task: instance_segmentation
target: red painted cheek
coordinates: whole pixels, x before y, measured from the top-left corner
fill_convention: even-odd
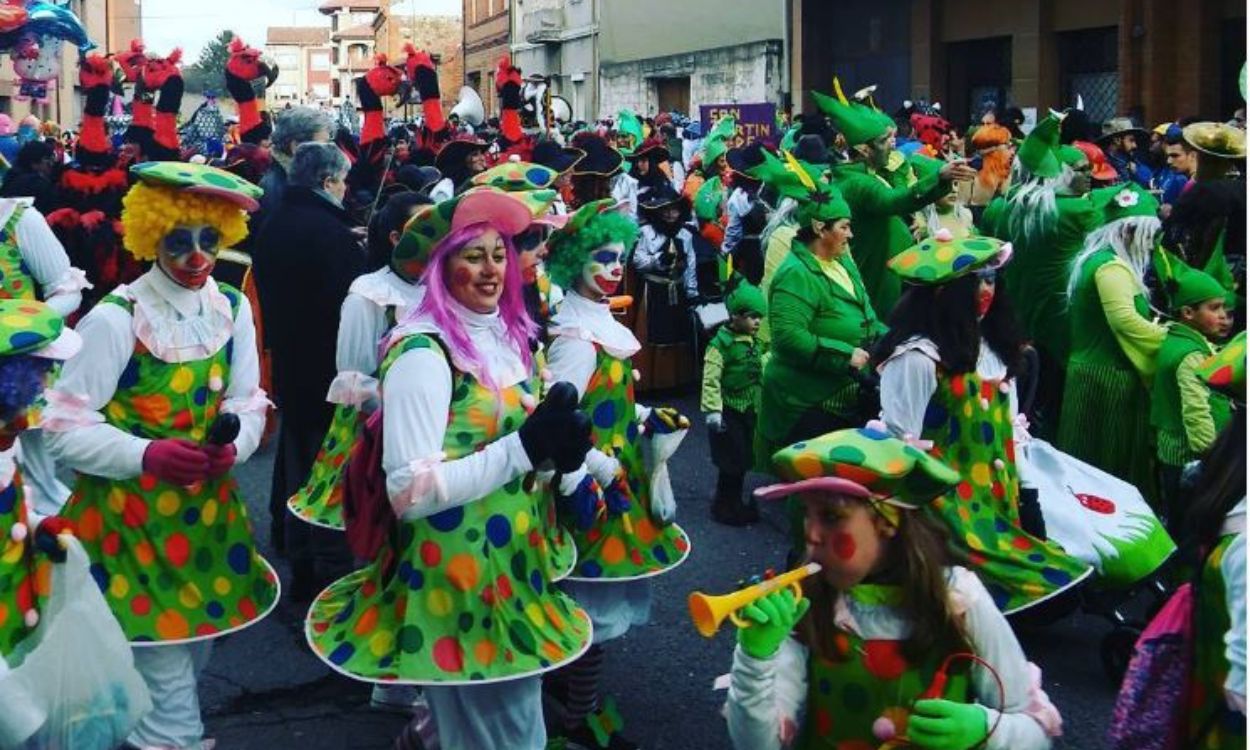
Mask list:
[[[857,551],[857,547],[853,537],[849,534],[842,532],[838,532],[832,541],[834,554],[841,560],[846,561],[851,559]]]
[[[467,269],[462,267],[454,269],[452,277],[452,284],[455,286],[465,286],[471,283],[473,274]]]

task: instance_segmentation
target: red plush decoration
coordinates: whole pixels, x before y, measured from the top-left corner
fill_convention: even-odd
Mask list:
[[[265,128],[264,134],[256,129],[263,127],[258,101],[251,82],[256,79],[269,76],[271,70],[261,59],[261,51],[246,45],[241,38],[235,36],[229,46],[230,57],[226,65],[226,87],[237,104],[239,115],[239,129],[241,134],[253,133],[267,137],[269,128]]]
[[[182,51],[176,48],[167,58],[149,59],[142,71],[143,84],[151,91],[159,90],[160,95],[155,108],[156,112],[154,119],[154,143],[166,153],[155,150],[147,155],[153,158],[171,160],[176,159],[180,151],[180,141],[176,122],[184,89],[183,81],[179,67]]]
[[[380,97],[394,95],[398,92],[403,81],[403,71],[399,68],[388,64],[388,58],[384,53],[380,53],[375,56],[375,65],[366,75],[366,79],[374,93]]]
[[[130,46],[127,51],[114,53],[113,57],[117,62],[123,72],[126,82],[133,83],[137,81],[146,62],[145,47],[142,39],[135,39],[130,42]]]
[[[113,81],[113,64],[109,58],[99,53],[91,53],[80,60],[79,80],[82,87],[86,89],[99,85],[110,86]]]
[[[429,130],[435,132],[443,130],[446,124],[442,109],[440,88],[434,63],[428,52],[416,49],[411,43],[406,43],[404,49],[406,56],[405,66],[408,79],[417,89],[421,101],[424,118],[424,126]]]
[[[509,56],[505,55],[498,61],[495,79],[496,87],[501,104],[500,129],[502,136],[512,143],[518,143],[524,136],[521,123],[520,112],[522,101],[521,95],[522,81],[520,69],[512,65]]]
[[[181,77],[179,66],[183,51],[179,48],[175,48],[167,58],[148,58],[141,68],[141,72],[144,83],[149,90],[154,91],[158,90],[173,76]]]
[[[111,145],[108,139],[103,119],[109,98],[109,88],[113,79],[113,64],[106,56],[93,52],[80,59],[79,79],[86,96],[78,145],[79,161],[94,159],[97,164],[111,152]]]
[[[399,68],[387,64],[387,55],[379,54],[375,56],[375,65],[364,77],[356,79],[358,96],[364,116],[364,121],[359,142],[362,147],[385,137],[385,127],[381,97],[397,94],[403,82],[403,71]]]
[[[925,114],[911,114],[910,121],[918,140],[940,153],[943,142],[952,129],[951,124],[941,116]]]

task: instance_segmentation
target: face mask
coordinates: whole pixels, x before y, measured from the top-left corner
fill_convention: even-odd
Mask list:
[[[612,243],[601,247],[592,252],[589,260],[584,266],[582,272],[582,280],[589,289],[599,294],[606,296],[614,294],[622,281],[624,269],[623,264],[624,247],[622,243]]]
[[[193,289],[201,288],[207,280],[215,264],[217,254],[220,248],[220,234],[215,227],[205,225],[196,227],[179,226],[171,230],[164,238],[159,254],[159,264],[163,272],[179,285]]]

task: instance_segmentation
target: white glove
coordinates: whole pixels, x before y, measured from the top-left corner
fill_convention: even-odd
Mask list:
[[[718,433],[723,432],[725,429],[722,412],[708,412],[705,417],[705,423],[709,432]]]
[[[615,479],[621,468],[620,463],[616,458],[610,457],[593,447],[587,454],[585,460],[585,467],[601,487],[608,487]]]
[[[560,496],[566,497],[572,494],[576,489],[582,480],[588,473],[584,466],[572,472],[563,474],[561,477],[558,490]]]

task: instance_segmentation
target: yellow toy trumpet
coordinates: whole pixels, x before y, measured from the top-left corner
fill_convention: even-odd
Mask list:
[[[750,622],[739,615],[739,611],[773,591],[790,588],[797,601],[803,595],[798,582],[822,570],[819,563],[811,562],[778,576],[764,580],[728,594],[715,596],[693,591],[688,598],[688,606],[693,623],[700,634],[706,637],[713,637],[726,617],[740,629],[749,626]]]

